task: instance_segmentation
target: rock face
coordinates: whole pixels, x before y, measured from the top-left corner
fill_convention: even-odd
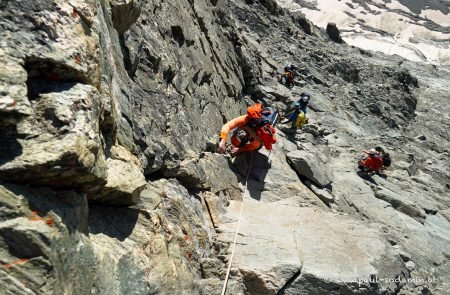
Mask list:
[[[283,207],[246,198],[241,226],[239,242],[236,249],[235,263],[241,270],[246,288],[255,294],[276,294],[280,290],[284,290],[284,294],[312,294],[316,292],[326,294],[349,294],[379,289],[394,293],[399,288],[393,283],[381,282],[377,285],[368,283],[372,275],[383,278],[399,276],[405,278],[407,271],[402,261],[376,227],[371,228],[354,219],[329,213],[319,213],[314,208]],[[230,222],[221,225],[223,239],[231,242],[239,214],[240,202],[233,201],[228,211]],[[254,226],[260,224],[265,226]]]
[[[106,173],[105,157],[101,148],[100,127],[98,123],[98,118],[100,114],[100,98],[95,88],[89,85],[75,84],[69,84],[67,89],[59,93],[50,93],[42,94],[39,100],[33,103],[33,115],[23,119],[18,125],[4,127],[2,131],[8,134],[6,146],[7,149],[3,155],[0,167],[0,177],[5,181],[24,182],[37,185],[49,185],[63,187],[85,186],[86,189],[92,189],[96,186],[101,186]]]
[[[296,150],[287,154],[287,159],[292,165],[296,172],[300,175],[306,178],[320,187],[325,187],[329,185],[332,181],[326,166],[326,163],[322,162],[322,159],[318,156],[308,152],[300,150]]]
[[[330,42],[326,34],[302,16],[280,8],[276,1],[134,1],[80,0],[70,1],[3,1],[0,5],[0,66],[0,253],[0,287],[8,294],[219,294],[224,282],[240,206],[244,200],[243,218],[226,294],[446,294],[449,287],[450,227],[449,178],[448,113],[448,69],[416,64]],[[223,123],[245,112],[245,94],[272,99],[283,114],[304,90],[312,94],[307,123],[301,130],[278,129],[275,150],[241,154],[233,159],[215,153],[217,135]],[[355,166],[361,151],[380,144],[390,153],[394,164],[382,175],[357,175]],[[281,85],[275,72],[290,63],[298,66],[301,80],[292,90]]]
[[[7,293],[23,294],[34,293],[72,292],[79,294],[90,290],[104,294],[131,294],[165,293],[171,290],[183,290],[184,294],[191,294],[196,292],[192,270],[199,269],[199,265],[190,264],[209,254],[203,251],[208,248],[209,235],[206,224],[201,213],[201,204],[175,181],[160,181],[147,186],[141,195],[143,199],[139,208],[123,208],[88,206],[86,197],[69,191],[54,192],[49,189],[26,189],[10,185],[0,187],[2,199],[2,222],[0,228],[0,235],[3,247],[2,258],[2,285]],[[151,270],[155,274],[150,278],[145,274]],[[178,212],[183,212],[182,218]]]

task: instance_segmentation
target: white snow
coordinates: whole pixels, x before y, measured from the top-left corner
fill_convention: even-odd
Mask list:
[[[388,11],[383,8],[398,9],[412,13],[409,9],[398,2],[394,0],[390,3],[385,3],[381,0],[372,1],[382,5],[382,8],[369,4],[370,10],[382,12],[375,15],[366,10],[361,6],[348,0],[309,0],[305,1],[315,5],[318,10],[303,7],[291,0],[277,0],[279,5],[292,11],[301,11],[312,23],[324,29],[329,22],[335,22],[340,30],[350,30],[350,32],[343,32],[342,37],[348,44],[368,50],[380,51],[386,54],[396,54],[410,60],[436,64],[450,65],[450,34],[433,31],[423,26],[424,21],[416,21],[408,18],[407,16]],[[420,16],[426,17],[443,26],[450,26],[450,16],[438,11],[428,9],[423,11]],[[362,29],[358,19],[363,19],[366,25],[389,33],[384,35]],[[350,3],[355,9],[350,8],[346,3]],[[344,12],[350,13],[356,17],[350,16]],[[433,42],[439,40],[441,42]]]

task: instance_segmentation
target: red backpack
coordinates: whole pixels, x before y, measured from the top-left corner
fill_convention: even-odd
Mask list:
[[[273,123],[270,119],[275,111],[274,109],[268,108],[264,109],[261,103],[257,103],[252,105],[247,108],[247,125],[253,129],[263,142],[264,145],[267,150],[272,150],[272,144],[276,143],[275,130],[272,125]]]

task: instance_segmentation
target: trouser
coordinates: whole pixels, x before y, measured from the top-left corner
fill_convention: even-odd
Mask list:
[[[369,173],[376,174],[380,173],[380,170],[375,171],[370,169],[367,167],[362,165],[358,165],[358,168],[363,172]]]
[[[293,123],[292,124],[294,128],[299,128],[303,127],[303,126],[306,122],[306,116],[304,112],[299,112],[301,113],[295,112],[289,117],[289,121]]]

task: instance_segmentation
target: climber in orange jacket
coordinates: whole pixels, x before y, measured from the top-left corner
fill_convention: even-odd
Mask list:
[[[367,172],[379,172],[379,171],[383,166],[383,161],[381,157],[375,149],[371,149],[371,150],[364,152],[369,156],[365,159],[361,160],[358,162],[359,166],[360,169]]]
[[[233,146],[232,153],[233,156],[243,152],[256,150],[260,148],[263,143],[267,150],[272,150],[272,144],[276,142],[275,131],[271,124],[265,121],[266,117],[262,115],[263,109],[261,104],[256,104],[247,108],[247,115],[245,115],[235,118],[223,125],[220,134],[219,153],[226,153],[226,141],[231,130],[234,130],[230,141]]]

